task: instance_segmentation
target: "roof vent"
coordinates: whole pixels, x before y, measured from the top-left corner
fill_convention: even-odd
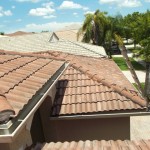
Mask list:
[[[10,116],[15,114],[15,112],[12,107],[7,100],[7,99],[4,95],[0,93],[0,124],[6,123],[8,120],[9,122]]]
[[[49,42],[55,42],[59,41],[59,39],[57,35],[53,32],[50,38]]]

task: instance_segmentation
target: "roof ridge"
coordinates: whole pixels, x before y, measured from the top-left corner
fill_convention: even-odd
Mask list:
[[[127,98],[128,98],[134,102],[144,107],[148,106],[147,105],[147,103],[145,99],[138,95],[136,91],[133,91],[136,93],[131,93],[131,91],[124,87],[122,87],[112,82],[108,81],[105,80],[107,79],[103,77],[96,74],[91,73],[90,70],[85,69],[81,66],[79,66],[75,63],[77,62],[71,62],[72,67],[73,67],[85,74],[87,74],[89,78],[93,80],[93,81],[97,81],[99,84],[99,82],[110,88],[111,88],[118,93],[126,97]]]
[[[44,58],[45,59],[46,58],[60,61],[67,61],[65,59],[60,57],[58,59],[56,55],[51,56],[47,56],[42,54],[42,56],[40,53],[36,53],[26,52],[25,53],[12,51],[0,50],[0,54],[16,55],[25,56],[36,57],[40,58]],[[44,51],[48,53],[50,52],[48,51]]]
[[[107,59],[111,61],[113,60],[106,58],[108,57],[98,57],[86,56],[82,55],[72,54],[68,52],[55,51],[51,51],[47,50],[49,51],[44,51],[34,52],[31,53],[35,54],[40,54],[47,53],[52,55],[56,57],[59,56],[52,53],[54,53],[65,54],[77,56],[84,57],[92,58],[100,60],[98,59]]]

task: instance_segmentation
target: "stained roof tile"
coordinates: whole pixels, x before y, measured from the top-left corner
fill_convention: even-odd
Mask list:
[[[0,114],[4,113],[9,112],[9,115],[18,115],[18,114],[23,108],[42,87],[51,77],[62,65],[64,62],[51,59],[37,57],[16,55],[2,54],[0,54],[0,68],[1,72],[0,81],[0,89],[2,93],[0,96],[1,105],[0,106]],[[4,121],[1,116],[0,118],[0,122]]]
[[[123,110],[130,110],[143,109],[143,107],[142,107],[123,95],[114,91],[114,89],[103,84],[92,80],[85,74],[79,71],[76,68],[69,66],[63,74],[57,85],[57,91],[53,106],[53,109],[52,116],[63,115],[79,114],[88,113],[106,112],[110,111]]]
[[[111,60],[104,58],[97,59],[92,57],[88,57],[78,56],[73,55],[59,52],[55,56],[55,52],[46,52],[44,53],[32,54],[34,56],[42,56],[48,59],[49,58],[59,60],[63,60],[65,61],[69,59],[69,61],[71,64],[63,74],[59,80],[57,86],[57,90],[53,106],[52,116],[67,115],[79,114],[92,113],[99,113],[113,111],[119,111],[123,110],[130,111],[138,111],[136,110],[144,111],[146,107],[146,102],[135,90],[131,84],[125,77],[121,72],[115,63]],[[28,82],[30,85],[30,82],[33,83],[32,90],[34,87],[34,83],[35,81],[33,77],[32,78],[24,81],[21,83]],[[42,73],[39,71],[46,67],[44,74],[49,70],[47,66],[43,64],[42,68],[38,69],[38,73]],[[38,87],[42,86],[44,81],[42,79],[41,83],[36,82]],[[51,61],[51,65],[53,62],[55,67],[55,61]],[[38,62],[37,60],[34,60],[33,63]],[[35,74],[33,70],[32,77]],[[26,55],[32,55],[30,54],[23,54]],[[37,80],[39,77],[36,76]],[[43,63],[48,63],[47,61]],[[55,68],[50,67],[55,70]]]

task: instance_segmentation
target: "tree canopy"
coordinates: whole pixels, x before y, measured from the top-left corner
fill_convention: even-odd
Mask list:
[[[144,60],[149,61],[149,57],[150,53],[149,45],[150,41],[149,42],[150,36],[150,12],[148,9],[147,11],[143,13],[135,12],[134,13],[123,16],[121,14],[117,14],[117,15],[113,17],[108,15],[107,12],[101,12],[100,10],[96,10],[94,14],[90,14],[90,13],[85,15],[85,19],[83,24],[78,33],[78,36],[83,35],[83,42],[89,43],[90,42],[97,45],[104,46],[107,52],[108,51],[109,51],[111,44],[111,42],[115,39],[114,36],[116,34],[120,35],[121,37],[126,39],[128,42],[128,39],[132,39],[134,43],[135,48],[137,44],[141,44],[142,48],[143,49],[139,50],[138,56],[141,56]]]

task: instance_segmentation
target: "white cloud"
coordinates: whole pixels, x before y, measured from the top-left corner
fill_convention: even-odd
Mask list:
[[[45,3],[41,5],[44,7],[33,9],[32,8],[29,12],[29,15],[34,16],[43,16],[44,17],[49,16],[56,11],[55,10],[55,9],[52,8],[53,4],[53,2],[48,2],[50,3]]]
[[[26,28],[18,29],[22,31],[35,32],[39,32],[44,30],[53,31],[54,31],[66,28],[67,27],[72,26],[76,27],[74,26],[81,26],[82,23],[80,22],[66,22],[62,23],[58,22],[49,22],[51,23],[39,24],[34,24],[36,23],[28,24],[24,27]]]
[[[47,7],[53,7],[54,5],[54,3],[53,2],[49,2],[47,3],[43,3],[42,6]]]
[[[36,3],[42,0],[15,0],[18,2],[29,2]]]
[[[21,19],[17,19],[16,22],[21,22],[23,20]]]
[[[4,16],[2,15],[4,14],[0,13],[0,17]]]
[[[42,18],[47,19],[56,18],[56,16],[54,15],[48,15],[50,16],[45,16]]]
[[[102,4],[114,4],[119,2],[121,0],[100,0],[98,1]]]
[[[3,12],[5,16],[12,16],[12,12],[9,10]]]
[[[100,4],[105,4],[116,5],[118,7],[132,7],[130,8],[134,7],[138,7],[142,5],[142,4],[140,0],[123,0],[125,1],[117,0],[99,0]]]
[[[12,12],[9,10],[4,10],[2,6],[0,6],[0,17],[7,16],[12,16]]]
[[[16,7],[14,5],[10,8],[15,9]]]
[[[96,12],[94,11],[86,11],[84,14],[84,15],[89,14],[94,14]]]
[[[29,11],[29,15],[34,16],[45,16],[53,13],[55,10],[51,8],[35,8],[37,9],[32,9]]]
[[[124,0],[123,2],[118,5],[121,7],[138,7],[142,5],[140,1],[138,0]]]
[[[85,7],[77,3],[75,3],[72,1],[65,0],[67,1],[63,1],[61,5],[60,4],[59,9],[79,9],[88,10],[88,7]]]
[[[76,16],[79,14],[75,12],[72,14]]]

